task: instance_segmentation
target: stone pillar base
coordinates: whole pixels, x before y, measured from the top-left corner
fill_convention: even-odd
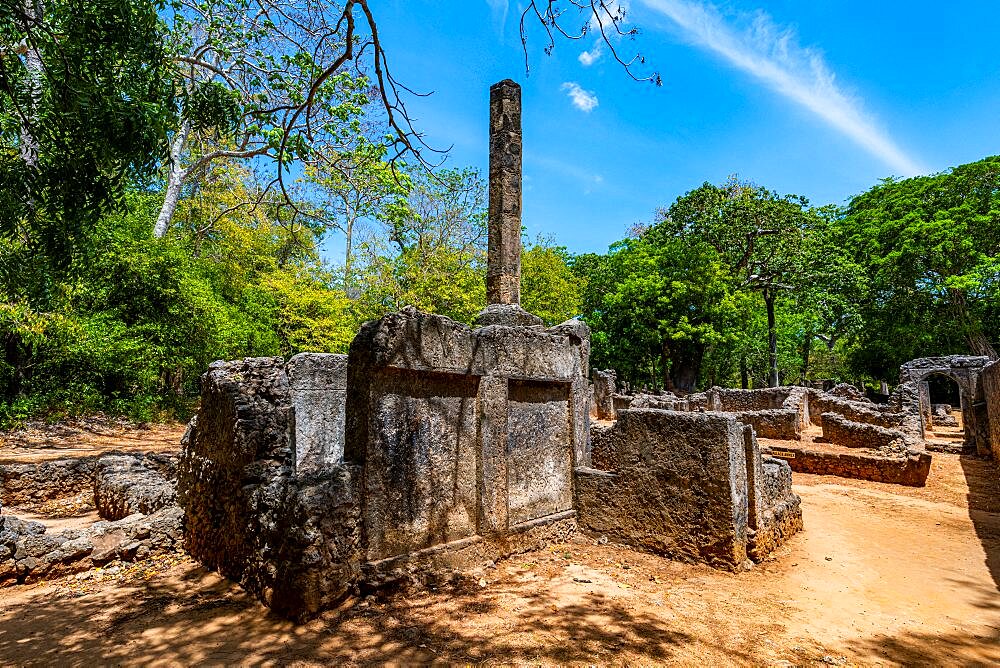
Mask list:
[[[544,327],[544,321],[539,317],[524,310],[519,304],[490,304],[477,315],[475,323],[477,327],[496,325],[511,327]]]

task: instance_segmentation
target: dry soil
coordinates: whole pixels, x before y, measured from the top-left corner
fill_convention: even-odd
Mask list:
[[[748,572],[727,573],[666,560],[587,539],[508,559],[460,584],[435,591],[402,591],[352,600],[308,624],[296,626],[274,616],[232,584],[178,554],[120,569],[106,569],[60,580],[0,590],[0,662],[10,664],[81,665],[312,664],[464,662],[481,663],[685,665],[997,665],[1000,661],[1000,487],[996,464],[965,456],[937,454],[925,489],[800,474],[794,476],[795,489],[802,497],[806,528],[770,560]],[[149,435],[117,435],[115,440],[148,441]],[[75,447],[101,449],[101,444],[80,442]]]

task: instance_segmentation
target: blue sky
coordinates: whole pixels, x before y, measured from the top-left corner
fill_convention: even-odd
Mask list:
[[[499,0],[383,0],[374,8],[394,76],[416,90],[435,92],[431,97],[409,100],[410,109],[429,144],[452,149],[447,165],[488,168],[488,85],[508,76],[523,84],[524,166],[524,221],[529,235],[548,234],[574,252],[603,252],[634,223],[651,220],[655,210],[703,182],[723,182],[731,173],[784,193],[805,194],[813,204],[841,203],[887,176],[934,172],[1000,152],[1000,62],[994,46],[1000,31],[1000,12],[992,0],[959,0],[955,2],[844,0],[736,0],[714,4],[685,0],[628,0],[628,20],[643,31],[634,42],[621,44],[624,54],[639,49],[663,78],[663,87],[633,82],[606,54],[592,52],[596,40],[558,43],[552,56],[543,54],[544,35],[532,24],[528,44],[531,72],[526,76],[518,30],[519,2]]]

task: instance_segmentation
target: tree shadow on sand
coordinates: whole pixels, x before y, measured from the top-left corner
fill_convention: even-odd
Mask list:
[[[960,461],[969,490],[968,497],[969,514],[986,555],[985,561],[995,585],[997,591],[1000,591],[1000,467],[997,462],[990,461],[971,455],[962,455]]]
[[[582,593],[568,602],[541,587],[531,592],[501,582],[490,586],[488,596],[475,582],[451,586],[436,593],[388,594],[330,612],[300,627],[276,616],[245,594],[238,586],[189,563],[182,572],[131,587],[111,588],[84,596],[42,594],[0,612],[0,657],[12,664],[75,665],[101,663],[159,664],[294,662],[340,663],[392,661],[405,663],[450,662],[620,662],[619,652],[654,663],[669,662],[682,647],[702,642],[677,628],[678,622],[630,609],[629,601]],[[519,598],[516,612],[495,601],[508,593]],[[749,655],[723,649],[731,662],[754,663]],[[478,623],[463,623],[473,617]]]

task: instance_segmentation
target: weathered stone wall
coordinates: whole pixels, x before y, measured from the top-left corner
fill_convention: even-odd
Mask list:
[[[810,390],[808,399],[809,403],[809,412],[812,423],[816,425],[822,425],[821,414],[826,413],[837,413],[852,421],[876,425],[887,428],[897,428],[902,426],[905,414],[896,412],[886,412],[878,409],[875,404],[867,400],[842,398],[842,396]],[[856,390],[852,386],[846,386]]]
[[[740,568],[748,557],[761,558],[802,523],[797,498],[791,494],[790,477],[773,483],[772,496],[765,495],[765,473],[753,433],[733,417],[719,414],[674,412],[651,409],[630,409],[621,413],[615,427],[595,432],[593,462],[608,466],[608,470],[577,468],[576,502],[581,527],[587,532],[658,554],[688,561],[698,561],[729,569]]]
[[[794,446],[784,446],[779,450],[775,449],[770,452],[782,458],[786,458],[791,468],[795,472],[834,476],[913,486],[924,486],[931,466],[931,456],[926,452],[911,450],[900,456],[879,455],[866,452],[830,452],[815,450]]]
[[[67,530],[49,534],[41,523],[24,521],[10,515],[0,516],[0,584],[33,582],[38,580],[87,570],[114,560],[135,561],[179,549],[181,540],[183,513],[177,506],[168,506],[149,515],[135,514],[114,522],[99,521],[84,530]]]
[[[118,520],[134,514],[151,514],[160,509],[176,504],[176,456],[152,454],[148,455],[104,455],[96,461],[93,487],[95,505],[101,517],[108,520]]]
[[[91,489],[93,485],[96,457],[86,457],[42,462],[33,464],[10,464],[0,465],[0,502],[4,506],[15,506],[33,503],[75,495]]]
[[[343,454],[333,458],[321,428],[305,430],[315,446],[303,450],[296,391],[320,392],[321,376],[343,368],[340,360],[314,355],[285,366],[279,357],[215,363],[203,377],[201,409],[184,438],[177,498],[187,514],[185,541],[192,556],[240,583],[280,614],[300,620],[334,604],[354,587],[402,579],[434,579],[453,569],[479,564],[565,536],[575,528],[572,489],[574,463],[590,458],[586,370],[589,357],[589,330],[576,320],[548,329],[492,325],[475,329],[410,308],[365,325],[352,344],[347,367]],[[310,395],[311,406],[328,400],[315,425],[336,425],[329,411],[335,400]]]
[[[344,448],[344,431],[347,383],[347,356],[334,354],[302,353],[292,357],[286,365],[294,422],[295,469],[298,474],[304,475],[323,471],[328,466],[342,463]]]
[[[714,387],[705,393],[709,396],[710,410],[730,412],[756,411],[783,408],[785,402],[796,388],[787,387],[765,388],[748,390]]]
[[[904,429],[908,433],[924,438],[924,421],[931,418],[931,408],[925,380],[930,376],[938,373],[955,381],[959,387],[962,399],[962,422],[965,435],[965,445],[969,448],[975,448],[980,455],[988,455],[990,451],[990,440],[988,434],[988,419],[979,376],[991,361],[988,357],[953,355],[949,356],[916,359],[901,365],[900,372],[899,400],[902,409],[908,416],[903,425]]]
[[[810,414],[808,390],[803,387],[784,387],[747,390],[714,387],[705,392],[693,394],[683,398],[670,396],[638,395],[632,399],[630,408],[649,408],[678,411],[697,411],[717,413],[734,417],[740,421],[753,426],[759,437],[800,441],[802,432],[809,424]]]
[[[986,412],[991,455],[995,461],[1000,462],[1000,362],[995,362],[983,369],[981,377]]]
[[[637,394],[633,396],[626,408],[640,409],[641,408],[682,411],[691,411],[690,403],[687,399],[670,395]]]
[[[765,438],[787,440],[801,440],[802,424],[801,413],[795,409],[770,409],[736,412],[716,412],[721,415],[730,416],[745,424],[753,426],[758,437]]]
[[[573,321],[549,330],[491,325],[474,330],[446,318],[407,309],[363,326],[350,351],[346,458],[365,463],[363,520],[368,562],[387,562],[372,571],[397,572],[416,556],[424,567],[447,568],[468,563],[471,554],[500,556],[522,548],[520,528],[536,522],[558,522],[572,518],[572,472],[574,463],[586,457],[589,427],[584,356],[581,346],[590,342],[586,325]]]
[[[293,408],[284,362],[281,358],[261,358],[213,363],[202,379],[201,409],[184,436],[178,474],[178,501],[185,511],[185,548],[198,560],[241,584],[278,612],[294,618],[330,606],[345,595],[351,586],[360,549],[360,466],[332,465],[320,474],[295,477],[291,424]]]
[[[593,374],[594,402],[594,416],[601,420],[613,420],[617,417],[614,402],[614,396],[616,392],[616,373],[612,370],[601,371],[594,369]]]
[[[750,539],[747,552],[754,561],[761,562],[789,538],[803,528],[803,523],[800,498],[792,492],[792,471],[788,463],[782,460],[765,456],[762,460],[763,482],[761,489],[763,505],[758,526],[750,531]]]
[[[889,429],[871,424],[864,424],[850,420],[839,414],[827,412],[822,414],[821,418],[823,430],[823,438],[828,442],[847,447],[858,448],[883,449],[906,449],[907,445],[906,435],[898,429]]]

